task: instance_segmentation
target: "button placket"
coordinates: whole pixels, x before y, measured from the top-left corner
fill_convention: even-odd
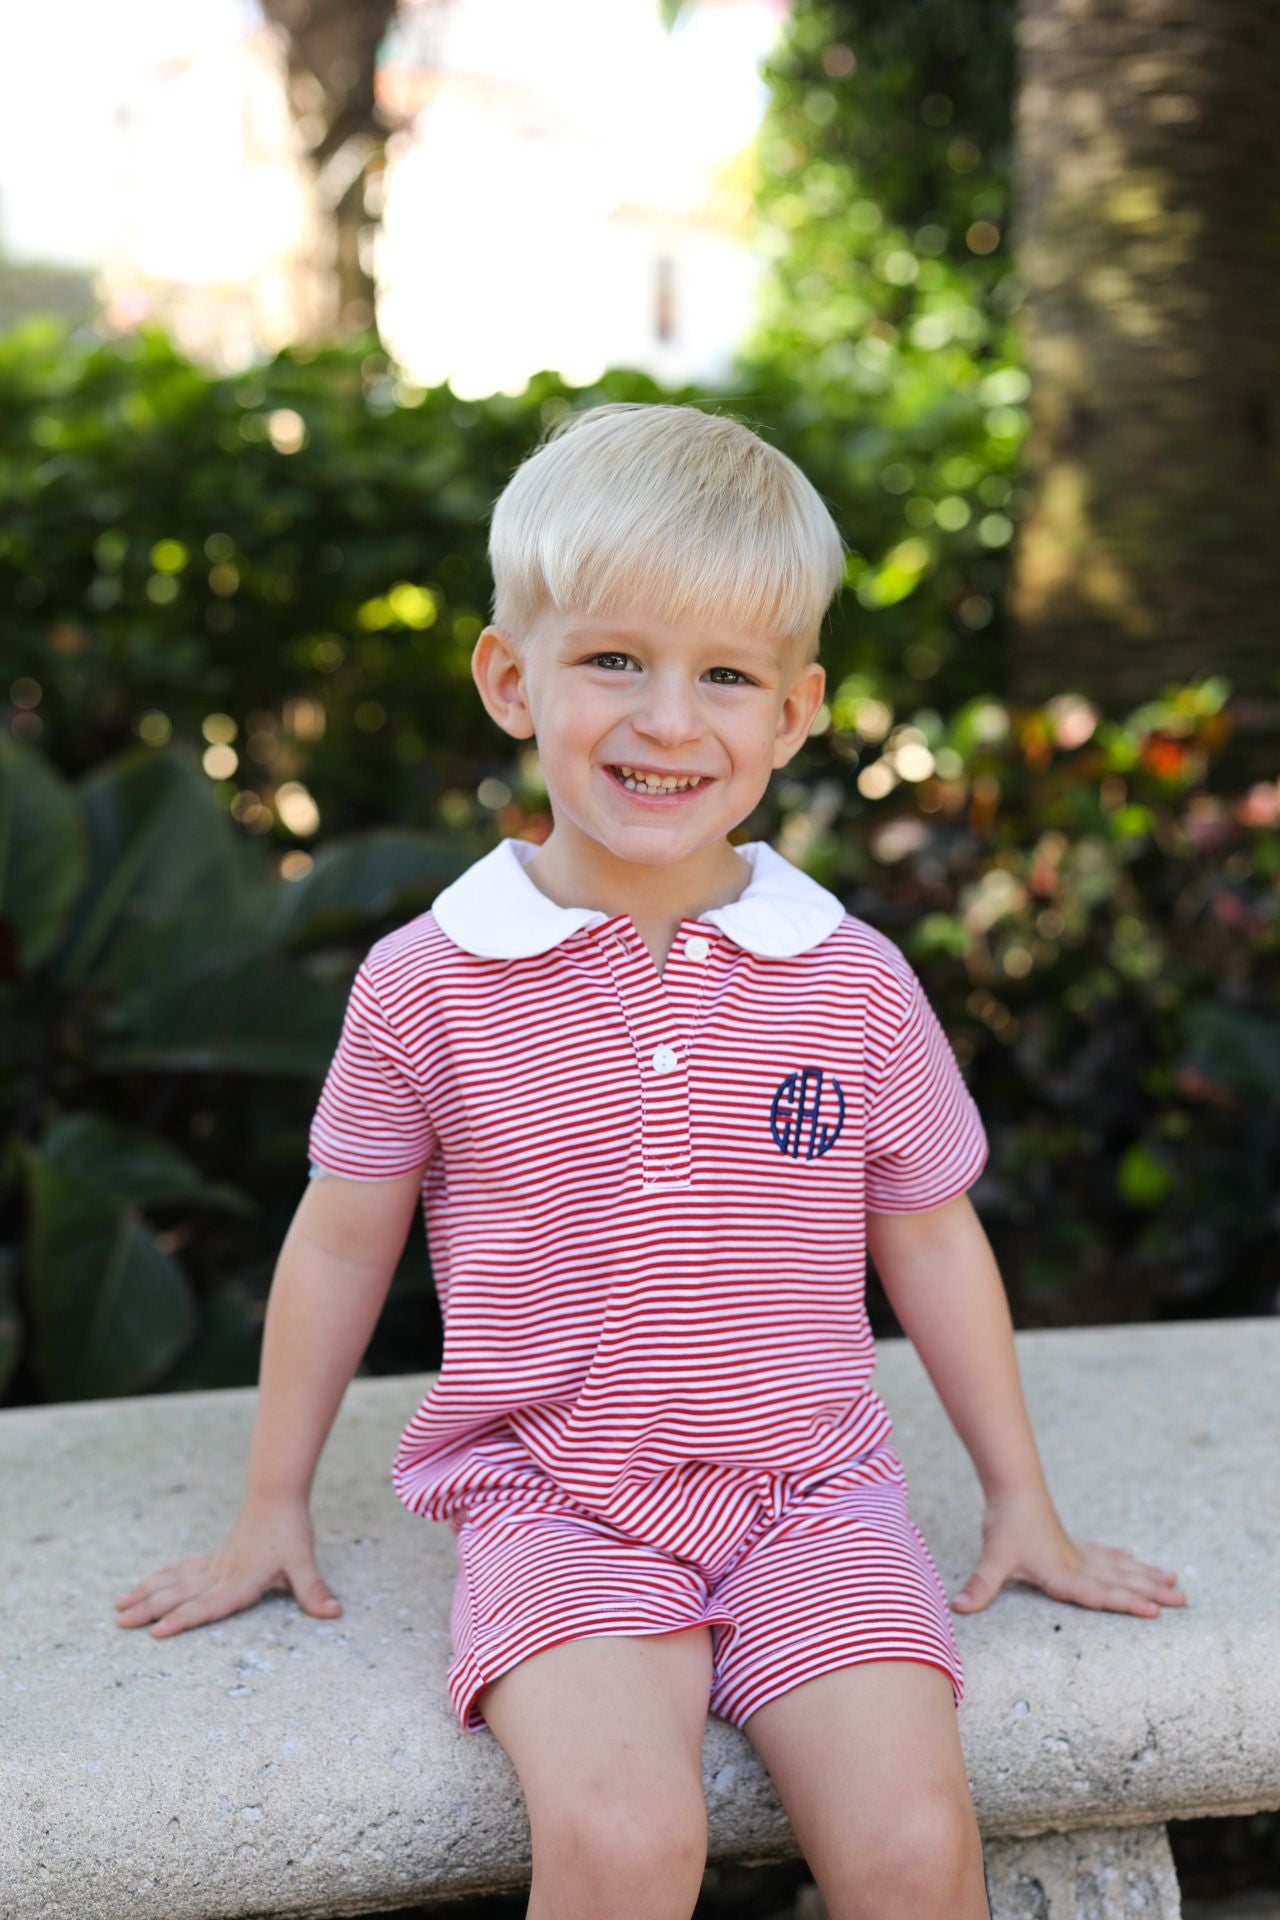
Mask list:
[[[655,1190],[687,1184],[692,1176],[689,1046],[691,1028],[696,1025],[680,1002],[685,996],[672,996],[664,985],[638,932],[632,927],[615,935],[613,956],[619,993],[636,1048],[641,1084],[641,1175],[644,1186]],[[700,984],[694,1007],[702,998]]]

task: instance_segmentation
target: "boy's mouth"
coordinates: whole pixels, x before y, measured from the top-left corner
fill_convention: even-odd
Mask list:
[[[606,764],[603,769],[611,782],[633,800],[670,806],[691,799],[693,795],[713,784],[710,776],[677,779],[647,774],[627,766]]]

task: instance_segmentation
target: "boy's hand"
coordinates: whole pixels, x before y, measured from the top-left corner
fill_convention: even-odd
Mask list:
[[[1063,1527],[1046,1492],[1037,1492],[989,1502],[983,1522],[983,1545],[978,1565],[952,1600],[953,1609],[965,1612],[982,1611],[1009,1578],[1032,1583],[1054,1598],[1091,1608],[1158,1618],[1162,1607],[1186,1605],[1186,1596],[1177,1588],[1175,1573],[1137,1561],[1130,1551],[1094,1542],[1072,1540]]]
[[[152,1637],[165,1637],[251,1607],[268,1590],[289,1589],[305,1612],[322,1619],[341,1615],[342,1606],[321,1577],[315,1563],[313,1527],[306,1501],[257,1501],[247,1498],[223,1547],[217,1552],[191,1556],[158,1570],[115,1602],[119,1626],[133,1628],[153,1621]]]

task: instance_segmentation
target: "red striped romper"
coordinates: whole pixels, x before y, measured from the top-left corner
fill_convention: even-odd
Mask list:
[[[710,1709],[735,1724],[801,1681],[846,1664],[885,1658],[927,1661],[949,1674],[957,1707],[965,1684],[947,1599],[929,1548],[913,1523],[888,1411],[869,1383],[876,1355],[864,1305],[866,1210],[900,1213],[936,1207],[970,1187],[987,1160],[985,1130],[939,1022],[901,949],[762,840],[737,847],[753,874],[738,900],[682,922],[660,975],[630,916],[555,904],[523,870],[536,845],[508,838],[475,862],[422,914],[376,942],[359,968],[309,1133],[312,1174],[376,1180],[422,1167],[425,1231],[445,1329],[441,1371],[402,1433],[390,1472],[396,1495],[417,1515],[450,1523],[457,1540],[447,1692],[465,1730],[483,1729],[478,1690],[533,1652],[573,1637],[711,1628],[714,1662]]]

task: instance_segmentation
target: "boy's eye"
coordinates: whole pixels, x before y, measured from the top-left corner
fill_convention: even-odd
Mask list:
[[[602,652],[589,657],[589,664],[611,661],[626,661],[632,657],[620,652]],[[735,679],[728,684],[750,684],[746,677],[739,670],[723,667],[718,667],[707,670],[714,674],[731,674]]]

